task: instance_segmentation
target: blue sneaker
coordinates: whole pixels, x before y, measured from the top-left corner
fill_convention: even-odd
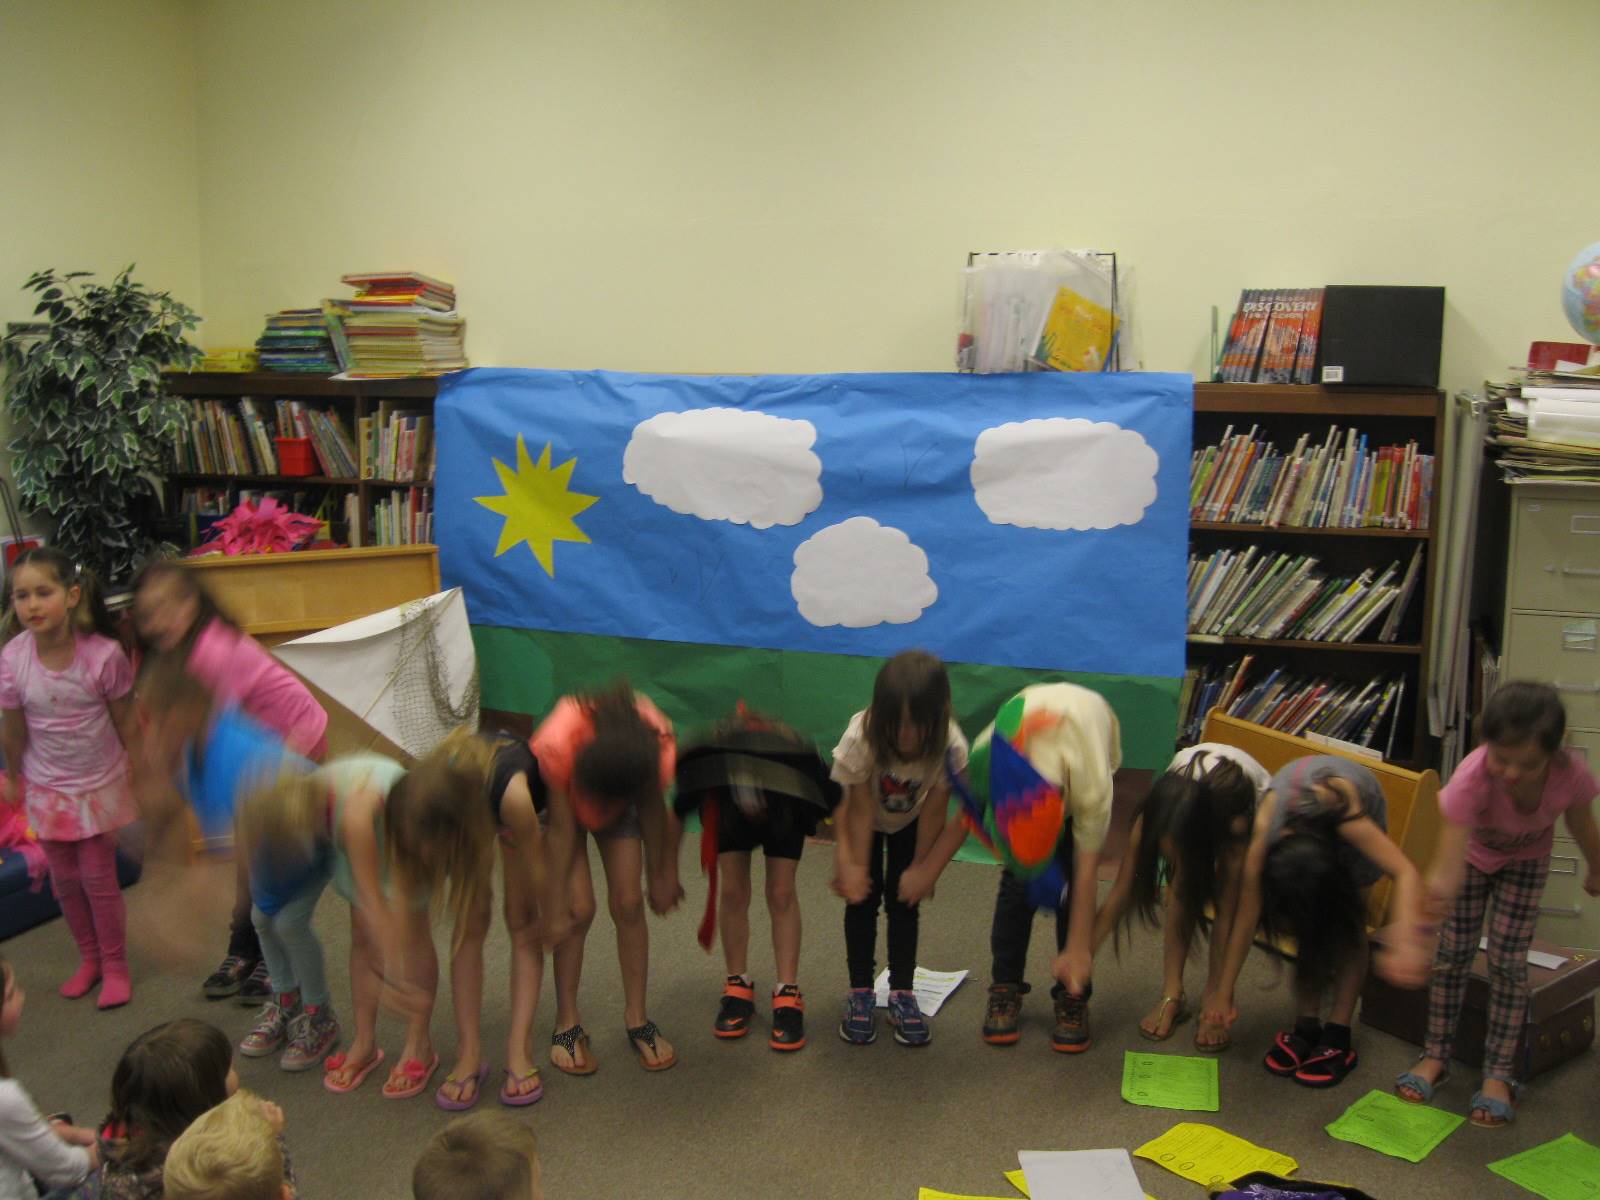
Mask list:
[[[890,991],[888,1002],[888,1021],[893,1028],[896,1041],[905,1046],[922,1046],[931,1042],[931,1030],[912,991]]]
[[[847,1004],[844,1017],[839,1026],[839,1035],[844,1041],[857,1045],[871,1044],[876,1038],[876,1002],[874,989],[851,989],[847,994]]]

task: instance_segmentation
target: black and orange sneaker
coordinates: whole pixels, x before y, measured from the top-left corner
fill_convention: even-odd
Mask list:
[[[768,1045],[776,1051],[797,1051],[806,1044],[804,1025],[804,1005],[802,995],[796,985],[785,985],[773,996],[772,1030]]]
[[[748,1032],[755,1009],[753,984],[737,975],[727,977],[719,1011],[714,1026],[714,1032],[717,1037],[725,1039],[734,1039],[742,1037]]]
[[[1052,1035],[1051,1046],[1054,1051],[1065,1053],[1082,1053],[1090,1047],[1089,1011],[1089,998],[1088,994],[1074,995],[1058,985],[1054,993],[1055,1026]]]
[[[994,983],[989,987],[987,1008],[982,1029],[982,1039],[990,1045],[1012,1045],[1020,1040],[1019,1022],[1023,995],[1028,991],[1028,984]]]

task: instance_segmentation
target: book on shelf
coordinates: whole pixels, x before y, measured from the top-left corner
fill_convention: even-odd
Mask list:
[[[1248,289],[1242,291],[1218,365],[1217,378],[1221,382],[1311,383],[1318,345],[1324,289]]]
[[[1384,758],[1392,756],[1405,692],[1405,675],[1395,674],[1357,680],[1294,672],[1280,665],[1263,671],[1250,654],[1232,662],[1190,666],[1180,689],[1180,741],[1198,741],[1207,715],[1213,708],[1265,727],[1301,736],[1314,735],[1380,751]]]
[[[403,482],[432,481],[434,456],[431,414],[397,408],[395,402],[380,401],[377,413],[361,420],[359,431],[361,478]]]
[[[1240,550],[1224,548],[1207,555],[1191,554],[1188,567],[1188,634],[1209,639],[1233,637],[1348,643],[1358,641],[1384,614],[1399,614],[1382,626],[1376,640],[1393,643],[1419,576],[1422,547],[1417,545],[1409,567],[1404,570],[1397,559],[1380,572],[1371,566],[1353,575],[1332,575],[1322,572],[1317,557],[1286,552],[1271,553],[1253,545]]]
[[[1435,456],[1420,451],[1415,441],[1373,447],[1366,433],[1332,424],[1320,443],[1312,443],[1310,433],[1301,433],[1292,446],[1281,449],[1254,425],[1240,433],[1230,424],[1216,443],[1196,449],[1191,456],[1190,521],[1318,528],[1425,530],[1430,526]]]
[[[370,527],[373,545],[381,546],[431,543],[433,527],[432,494],[426,489],[414,488],[397,489],[377,502],[372,509]]]

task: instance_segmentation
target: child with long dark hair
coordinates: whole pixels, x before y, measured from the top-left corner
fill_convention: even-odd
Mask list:
[[[892,656],[877,673],[870,706],[854,715],[833,752],[832,778],[844,787],[845,797],[836,826],[836,891],[846,900],[845,935],[850,988],[839,1030],[842,1040],[861,1046],[876,1039],[875,952],[879,907],[887,908],[888,1016],[896,1041],[907,1046],[926,1045],[932,1033],[913,992],[918,940],[918,904],[901,898],[901,878],[912,863],[925,857],[944,827],[949,793],[948,772],[965,770],[969,745],[952,715],[950,683],[942,661],[928,652],[913,650]]]
[[[1382,946],[1374,967],[1396,986],[1417,987],[1425,980],[1431,949],[1425,924],[1420,873],[1387,835],[1387,802],[1373,771],[1352,760],[1334,756],[1311,756],[1292,761],[1277,773],[1258,807],[1242,869],[1238,910],[1206,1020],[1226,1029],[1237,1017],[1234,1001],[1235,984],[1259,925],[1271,943],[1291,938],[1295,945],[1294,983],[1297,1017],[1293,1029],[1278,1033],[1263,1062],[1268,1071],[1313,1088],[1331,1087],[1342,1081],[1357,1064],[1350,1024],[1368,966],[1368,890],[1386,874],[1393,882],[1392,922],[1380,935]]]
[[[1202,1010],[1210,1005],[1238,907],[1240,873],[1259,796],[1270,784],[1270,773],[1244,751],[1221,743],[1203,743],[1180,751],[1134,812],[1130,836],[1115,881],[1096,918],[1094,945],[1097,949],[1115,931],[1130,927],[1136,919],[1149,927],[1163,926],[1163,979],[1160,1002],[1139,1022],[1140,1035],[1150,1040],[1164,1041],[1192,1014],[1182,981],[1196,931],[1209,935],[1210,949]],[[1202,1019],[1193,1042],[1202,1052],[1217,1052],[1228,1047],[1227,1028]]]
[[[3,711],[3,745],[10,803],[23,804],[50,865],[52,886],[80,954],[79,968],[59,989],[64,998],[80,998],[100,983],[99,1008],[125,1005],[132,996],[126,954],[125,910],[116,872],[117,832],[138,817],[132,786],[132,761],[138,758],[138,735],[132,700],[133,673],[93,576],[51,546],[23,551],[7,576],[6,620],[9,638],[0,654],[0,707]]]
[[[1427,1104],[1448,1070],[1470,969],[1489,910],[1487,945],[1490,993],[1481,1089],[1469,1101],[1470,1119],[1479,1126],[1497,1128],[1513,1121],[1518,1090],[1515,1056],[1528,1008],[1527,959],[1549,870],[1555,821],[1562,816],[1588,867],[1583,886],[1590,896],[1600,895],[1600,835],[1591,806],[1600,787],[1587,765],[1562,747],[1567,715],[1556,690],[1546,684],[1516,681],[1501,684],[1489,698],[1479,719],[1480,745],[1459,764],[1439,798],[1443,820],[1429,881],[1430,901],[1445,919],[1430,986],[1427,1034],[1422,1060],[1395,1081],[1401,1099]]]

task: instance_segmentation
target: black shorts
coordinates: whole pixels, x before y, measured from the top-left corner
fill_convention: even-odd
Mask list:
[[[769,859],[800,860],[806,838],[816,823],[802,809],[807,807],[783,798],[775,798],[768,803],[764,819],[748,817],[732,800],[727,791],[720,790],[714,802],[718,805],[718,853],[752,853],[758,846]]]
[[[505,790],[513,778],[520,773],[525,775],[536,813],[543,816],[548,806],[546,788],[534,754],[526,741],[504,737],[497,740],[488,788],[491,809],[497,824],[503,826],[504,822],[500,819],[500,809]]]

